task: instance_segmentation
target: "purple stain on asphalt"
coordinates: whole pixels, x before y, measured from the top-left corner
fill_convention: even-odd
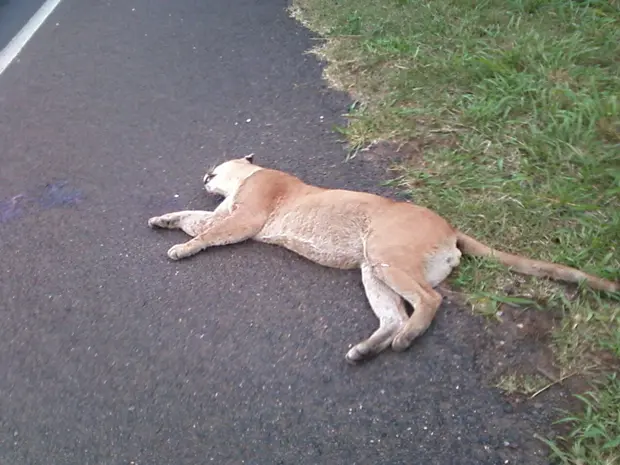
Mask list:
[[[19,194],[7,200],[0,201],[0,223],[5,223],[12,220],[17,219],[24,212],[20,205],[20,200],[24,199],[25,196],[23,194]]]
[[[48,209],[65,207],[69,207],[77,204],[83,197],[80,191],[69,186],[68,182],[62,181],[47,184],[42,188],[28,194],[20,194],[6,200],[0,200],[0,224],[9,222],[17,219],[27,213],[32,213],[36,206],[42,209]]]
[[[50,183],[46,184],[42,191],[38,196],[38,204],[43,208],[47,209],[57,207],[62,207],[75,205],[80,201],[82,196],[80,192],[77,190],[68,186],[68,182],[62,181],[63,182]]]

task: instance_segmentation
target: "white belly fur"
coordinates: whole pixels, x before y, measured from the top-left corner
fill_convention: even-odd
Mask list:
[[[310,212],[305,212],[302,219],[299,213],[295,212],[286,214],[267,223],[263,229],[255,238],[259,241],[284,247],[302,256],[323,266],[348,269],[358,267],[363,257],[363,240],[361,229],[352,221],[342,220],[337,224],[326,224]]]

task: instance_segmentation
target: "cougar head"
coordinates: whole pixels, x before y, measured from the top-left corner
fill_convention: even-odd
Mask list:
[[[253,153],[241,158],[229,160],[222,163],[209,170],[205,175],[203,179],[203,183],[206,191],[210,194],[220,195],[226,197],[236,192],[245,179],[261,168],[253,163]]]

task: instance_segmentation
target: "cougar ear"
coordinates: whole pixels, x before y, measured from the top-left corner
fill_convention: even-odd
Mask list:
[[[244,159],[248,161],[249,163],[253,163],[254,155],[254,153],[252,153],[250,154],[245,156]]]

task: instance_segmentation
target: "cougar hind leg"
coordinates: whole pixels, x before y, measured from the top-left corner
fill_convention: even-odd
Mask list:
[[[415,339],[423,334],[431,324],[442,301],[442,297],[427,281],[422,273],[406,272],[393,266],[385,266],[380,268],[380,277],[392,290],[410,303],[414,310],[412,314],[400,328],[391,341],[392,349],[399,352],[407,349]]]
[[[393,338],[398,331],[407,322],[407,315],[402,298],[375,275],[370,265],[364,264],[361,269],[363,286],[371,308],[379,320],[379,327],[370,337],[351,348],[346,355],[346,360],[351,363],[356,363],[370,356],[375,355],[386,349],[391,343]]]

